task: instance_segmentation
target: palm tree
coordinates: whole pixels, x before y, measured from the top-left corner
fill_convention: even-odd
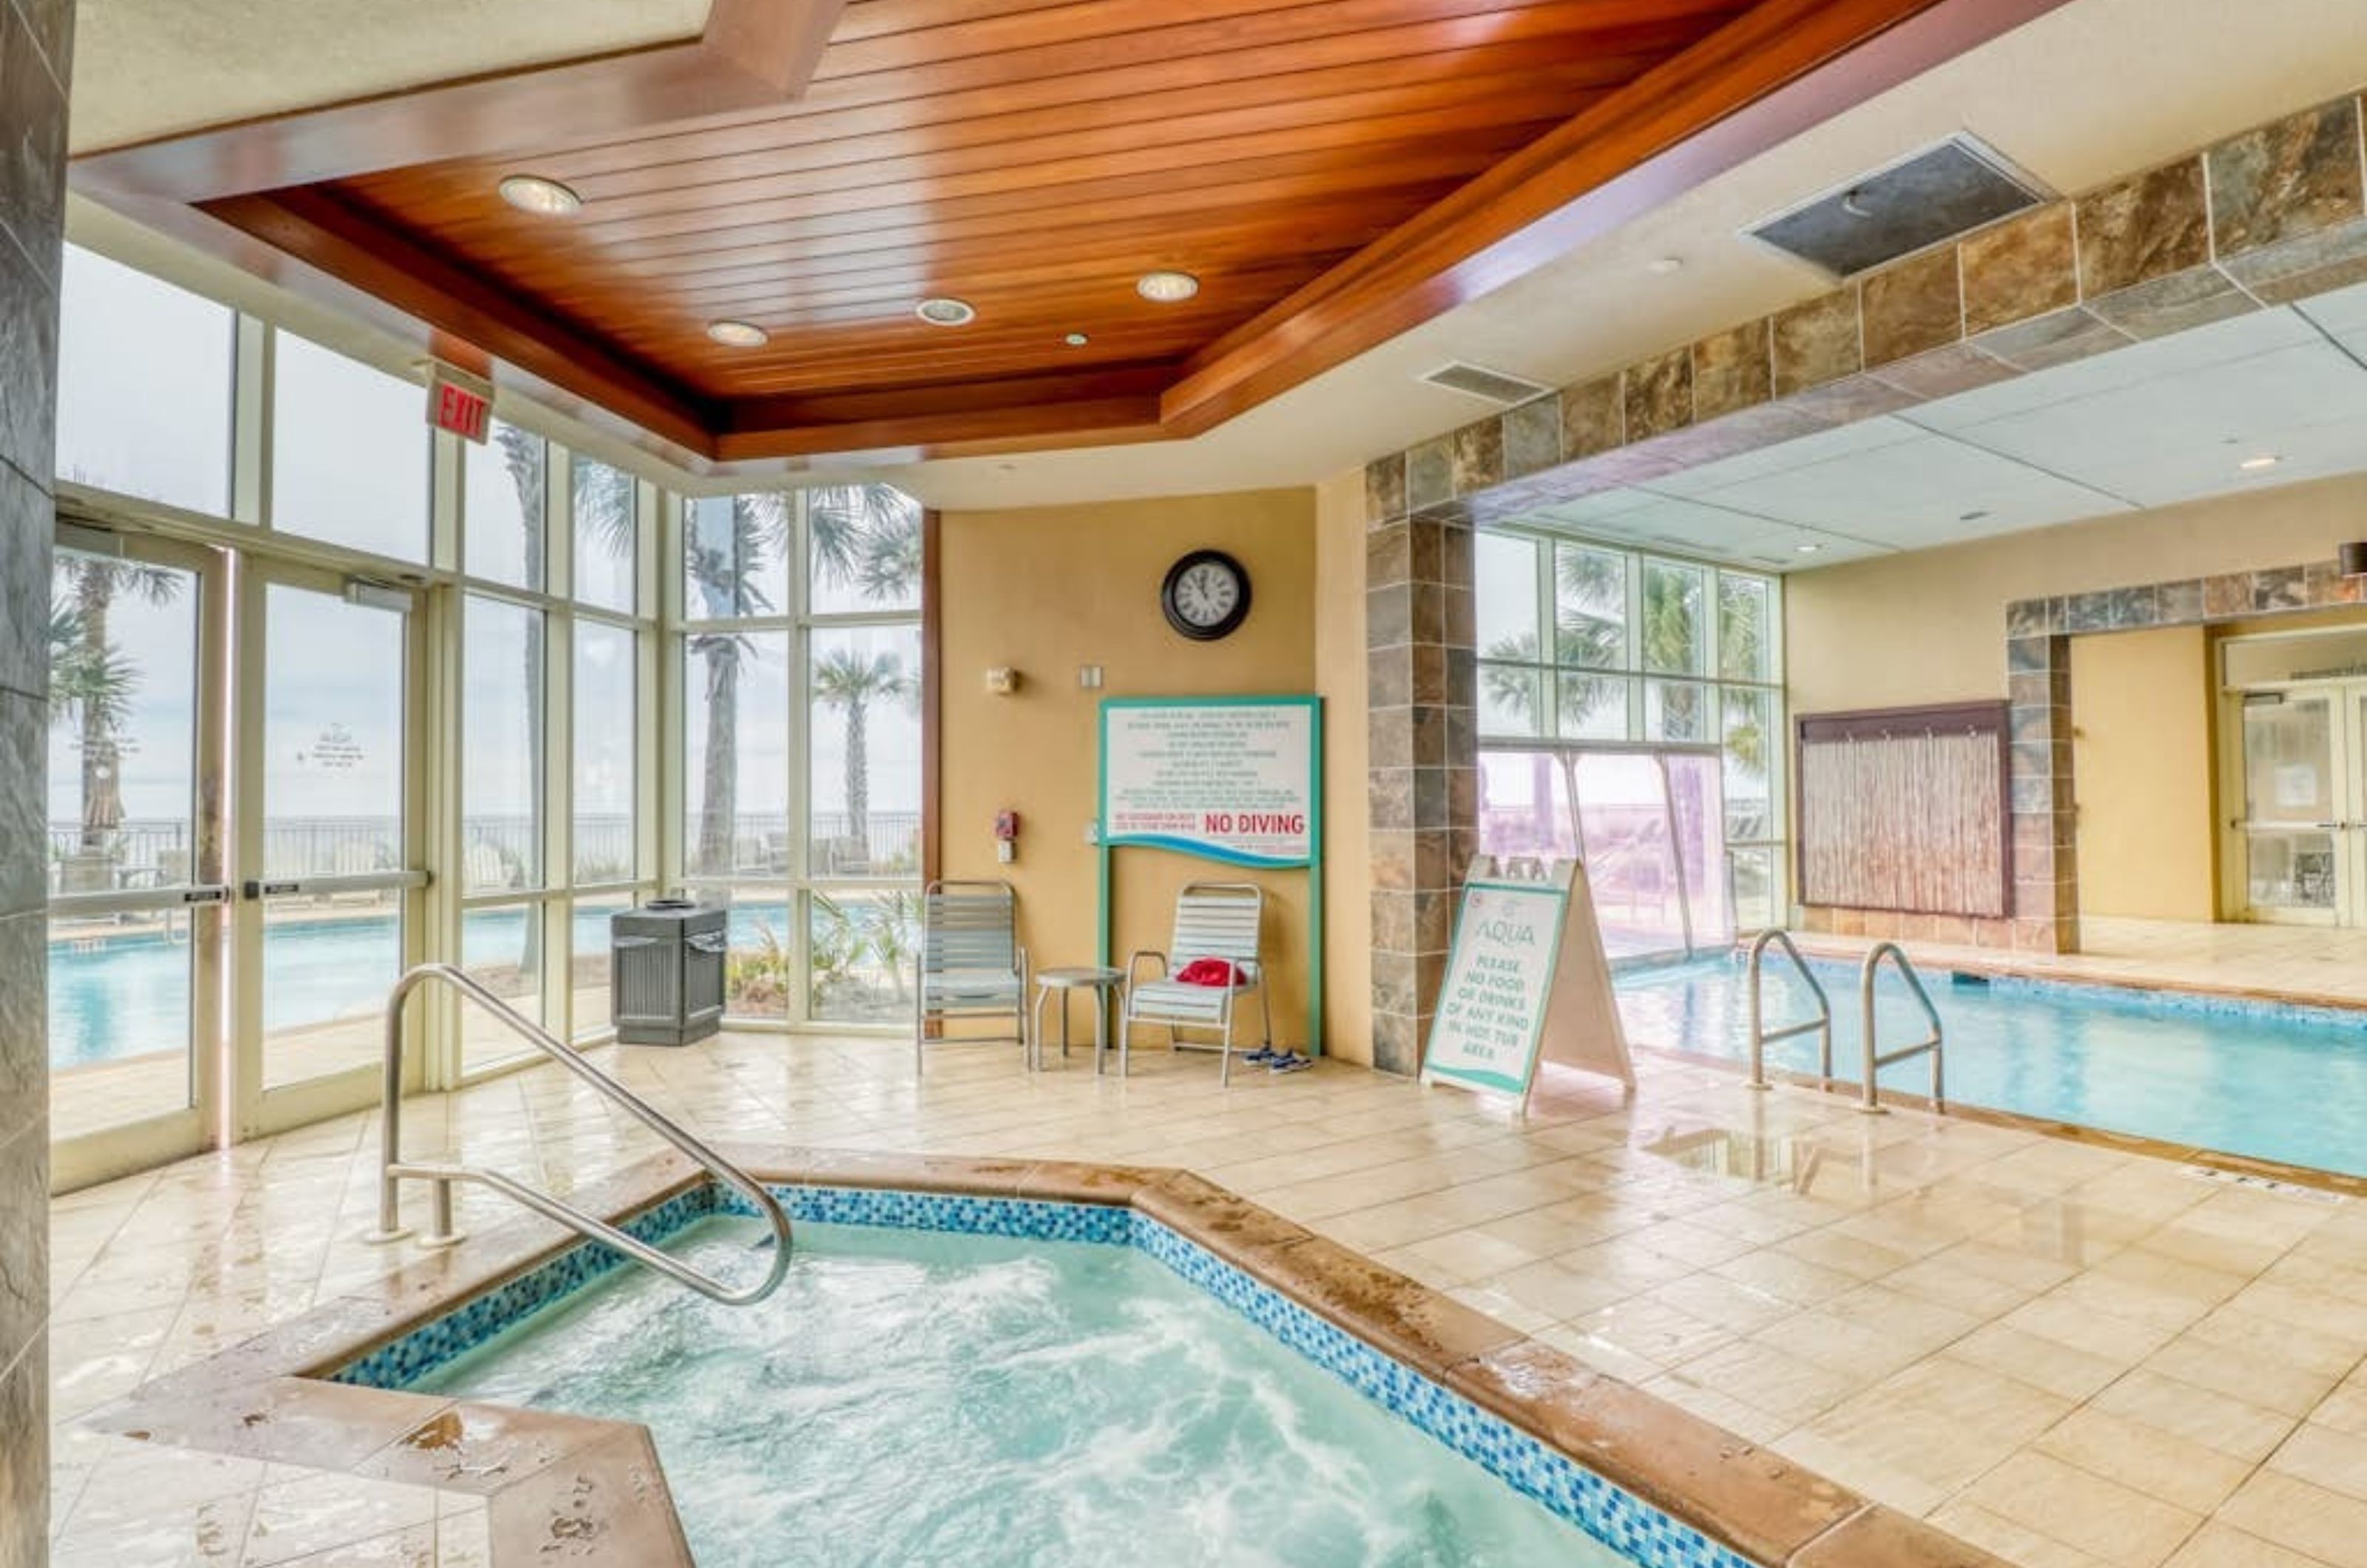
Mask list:
[[[814,572],[819,580],[837,585],[855,584],[866,600],[881,604],[899,604],[909,595],[920,574],[920,508],[911,498],[886,485],[829,487],[812,492],[808,508]]]
[[[910,595],[920,572],[920,508],[912,499],[885,485],[831,487],[811,492],[807,506],[812,574],[822,583],[856,585],[865,598],[878,604],[899,604]],[[764,584],[764,568],[787,548],[791,531],[790,496],[781,492],[759,492],[730,497],[728,531],[719,525],[720,508],[710,502],[703,518],[697,502],[685,537],[685,574],[699,618],[718,621],[774,611]],[[710,874],[729,873],[734,863],[737,765],[737,695],[742,669],[753,648],[745,637],[723,630],[694,634],[687,650],[705,663],[706,741],[701,764],[701,811],[693,869]],[[851,754],[861,757],[868,704],[886,695],[872,692],[849,711]],[[850,800],[857,838],[867,827],[865,809]],[[867,764],[861,783],[867,795]]]
[[[725,527],[714,527],[718,508],[700,513],[701,502],[693,502],[691,525],[685,529],[685,574],[701,618],[714,620],[767,613],[774,607],[764,588],[762,568],[767,558],[785,550],[789,533],[788,497],[773,491],[730,497]],[[731,632],[711,631],[693,635],[686,649],[705,663],[706,741],[701,772],[701,813],[693,869],[707,874],[729,874],[735,865],[737,755],[737,697],[742,664],[753,649],[746,637]]]
[[[1625,635],[1625,560],[1607,552],[1562,546],[1555,550],[1557,604],[1554,663],[1562,670],[1617,670],[1622,662]],[[1692,674],[1699,670],[1703,578],[1689,569],[1646,569],[1637,636],[1640,667],[1648,673]],[[1722,663],[1729,671],[1761,667],[1765,616],[1748,584],[1735,583],[1743,592],[1720,593],[1718,605]],[[1673,738],[1695,738],[1706,719],[1697,685],[1671,682],[1659,687],[1663,729]],[[1563,676],[1564,725],[1576,725],[1606,703],[1624,699],[1625,682],[1614,675],[1597,679]],[[1502,710],[1529,717],[1537,697],[1537,686],[1523,669],[1491,668],[1482,677],[1490,699]],[[1487,661],[1533,667],[1542,662],[1535,635],[1526,633],[1500,639],[1483,654]],[[1764,769],[1764,740],[1753,731],[1730,737],[1739,765]]]
[[[155,606],[172,602],[181,592],[182,575],[168,569],[74,553],[60,554],[56,572],[68,602],[53,605],[50,625],[53,700],[58,719],[78,726],[82,804],[80,851],[86,855],[109,852],[125,818],[120,775],[121,731],[140,673],[110,639],[109,615],[118,598],[128,595]]]
[[[833,649],[815,660],[811,673],[813,697],[820,704],[844,712],[845,731],[844,784],[849,839],[868,848],[868,804],[867,716],[872,704],[908,701],[918,692],[917,677],[904,670],[899,657],[890,651],[867,656],[853,648]]]
[[[514,425],[496,421],[492,433],[516,496],[524,532],[524,557],[529,586],[543,586],[547,569],[546,491],[546,448],[542,438]],[[538,804],[545,798],[545,749],[539,742],[544,733],[546,693],[544,616],[538,613],[527,616],[522,662],[527,707],[528,768],[528,802]],[[527,875],[527,886],[542,880]],[[528,958],[534,958],[530,941]],[[536,816],[530,807],[529,822]]]

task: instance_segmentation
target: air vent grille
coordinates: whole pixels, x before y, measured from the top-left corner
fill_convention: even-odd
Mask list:
[[[1526,379],[1464,362],[1452,362],[1418,378],[1426,383],[1502,406],[1517,405],[1546,393],[1550,389]]]
[[[1900,258],[2046,200],[2043,186],[1977,140],[1960,134],[1888,166],[1862,176],[1747,230],[1748,236],[1806,261],[1836,276],[1847,277]]]

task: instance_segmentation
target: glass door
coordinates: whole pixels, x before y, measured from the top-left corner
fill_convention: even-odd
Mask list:
[[[242,592],[240,763],[236,843],[238,954],[234,1011],[241,1136],[266,1133],[368,1104],[378,1095],[383,999],[419,945],[418,784],[406,761],[423,683],[414,676],[419,649],[411,592],[283,564],[251,565]]]
[[[2244,812],[2237,826],[2244,845],[2246,919],[2270,922],[2334,924],[2353,897],[2357,879],[2344,862],[2350,824],[2361,815],[2353,806],[2358,788],[2349,755],[2340,688],[2245,693],[2240,711]]]
[[[76,1185],[205,1148],[219,1123],[225,892],[220,818],[224,752],[220,697],[226,652],[224,571],[215,552],[61,523],[47,633],[51,696],[48,747],[48,1002],[54,1179]]]

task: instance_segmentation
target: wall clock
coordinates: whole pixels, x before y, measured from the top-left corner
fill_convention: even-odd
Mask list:
[[[1229,636],[1245,621],[1251,607],[1251,585],[1246,571],[1235,558],[1218,550],[1200,549],[1184,554],[1167,572],[1161,592],[1161,605],[1168,622],[1177,633],[1192,640],[1211,641]]]

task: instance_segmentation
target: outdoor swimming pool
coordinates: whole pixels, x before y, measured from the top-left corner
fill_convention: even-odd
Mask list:
[[[89,1065],[183,1045],[188,1035],[190,951],[185,935],[142,930],[51,942],[49,968],[50,1056],[53,1068]],[[264,993],[264,1029],[268,1032],[377,1013],[401,968],[400,926],[392,915],[358,914],[349,917],[276,921],[267,928],[268,981]],[[463,962],[472,966],[518,961],[524,951],[526,915],[518,909],[475,911],[463,919]],[[575,953],[606,953],[608,909],[591,909],[575,915]]]
[[[585,1282],[579,1252],[472,1304],[343,1370],[340,1380],[647,1424],[701,1568],[878,1562],[974,1565],[1361,1563],[1399,1567],[1744,1568],[1741,1560],[1136,1212],[1084,1204],[785,1187],[798,1224],[794,1265],[777,1294],[751,1308],[689,1301],[671,1281],[631,1269]],[[757,1266],[758,1221],[693,1213],[674,1218],[671,1249],[735,1280]]]
[[[1935,970],[1923,976],[1946,1028],[1945,1086],[1951,1101],[2347,1174],[2367,1174],[2367,1013],[2112,987],[2002,977],[1988,983]],[[1747,999],[1742,963],[1724,956],[1623,973],[1617,982],[1623,1021],[1634,1043],[1748,1060]],[[1856,967],[1818,962],[1813,965],[1834,1007],[1836,1076],[1855,1083],[1863,1055]],[[1878,987],[1877,1030],[1887,1049],[1921,1038],[1926,1025],[1897,976],[1886,973]],[[1768,1026],[1813,1016],[1813,1003],[1790,970],[1772,955],[1766,966]],[[1813,1073],[1817,1041],[1807,1034],[1769,1047],[1769,1066]],[[1918,1058],[1882,1070],[1878,1082],[1914,1095],[1929,1092],[1929,1059]]]

